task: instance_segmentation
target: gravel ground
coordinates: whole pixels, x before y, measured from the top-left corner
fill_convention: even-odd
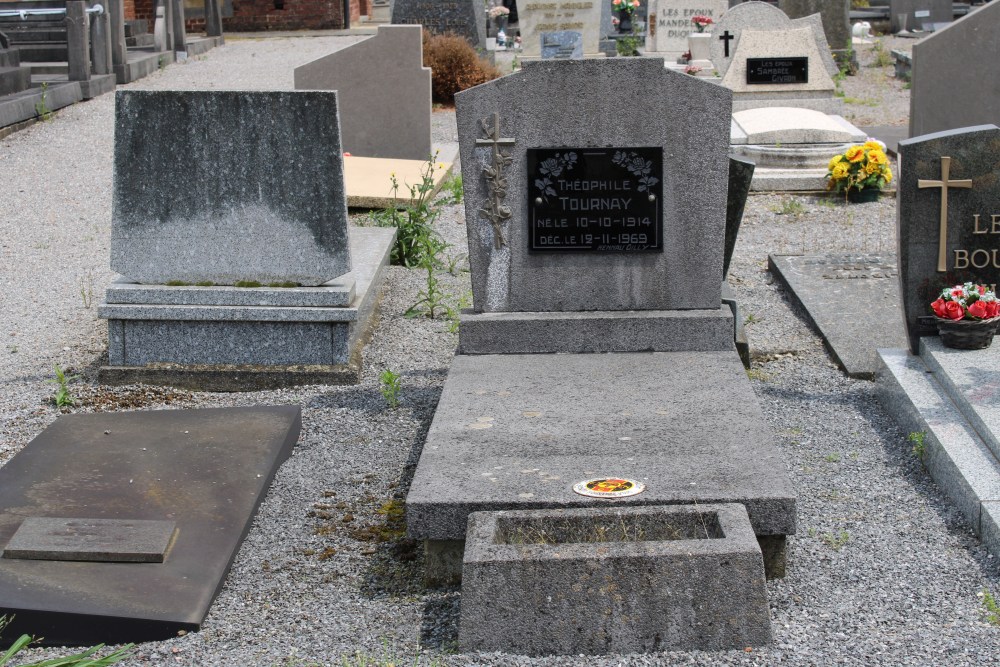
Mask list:
[[[875,402],[873,383],[848,379],[832,365],[814,331],[765,269],[768,252],[874,251],[894,248],[894,201],[848,207],[835,200],[761,194],[750,199],[729,279],[753,323],[747,328],[754,354],[753,383],[798,491],[799,534],[789,540],[789,576],[768,584],[775,640],[771,648],[716,653],[686,652],[639,656],[534,659],[497,655],[464,656],[456,653],[458,590],[425,590],[421,585],[422,556],[415,545],[401,538],[398,512],[457,344],[446,319],[404,318],[422,284],[420,272],[391,268],[380,322],[365,353],[364,382],[354,387],[319,386],[243,394],[190,393],[150,387],[100,388],[93,379],[106,345],[106,327],[96,319],[96,303],[112,276],[108,269],[111,192],[113,97],[106,96],[59,112],[55,118],[0,140],[0,282],[4,287],[0,339],[0,462],[6,461],[59,415],[49,401],[54,364],[84,376],[70,385],[80,404],[71,411],[204,407],[295,403],[303,405],[303,435],[291,459],[281,468],[201,632],[143,645],[123,665],[271,665],[412,664],[483,665],[983,665],[1000,663],[1000,631],[986,621],[979,595],[985,588],[1000,593],[1000,571],[911,453],[910,445]],[[230,39],[225,47],[157,73],[131,88],[289,88],[292,68],[352,41],[348,38]],[[885,69],[867,69],[844,84],[847,96],[889,100],[858,112],[885,113],[888,125],[905,122],[906,91],[884,80]],[[437,224],[460,266],[464,235],[464,208],[445,204]],[[388,410],[379,392],[378,374],[387,367],[402,375],[401,406]],[[454,114],[435,112],[436,139],[454,140]],[[442,277],[455,302],[469,291],[468,273]],[[66,652],[35,648],[29,657],[39,659]]]

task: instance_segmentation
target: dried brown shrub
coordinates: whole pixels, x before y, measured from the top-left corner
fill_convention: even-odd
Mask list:
[[[434,35],[425,30],[423,34],[423,65],[432,69],[432,96],[434,101],[445,104],[454,104],[454,95],[458,92],[500,77],[502,74],[496,67],[481,59],[471,45],[463,38],[454,34]]]

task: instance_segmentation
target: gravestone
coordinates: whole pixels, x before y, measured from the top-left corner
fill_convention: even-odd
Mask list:
[[[651,0],[649,11],[649,23],[646,47],[643,55],[662,55],[670,61],[689,50],[688,35],[696,30],[691,21],[692,17],[698,15],[707,16],[716,23],[729,6],[727,0]],[[714,25],[708,28],[708,32],[714,29]]]
[[[321,381],[356,382],[360,368],[360,345],[375,305],[394,230],[361,229],[348,233],[336,92],[243,92],[119,91],[116,100],[115,178],[112,214],[111,267],[122,276],[109,289],[98,315],[109,321],[109,364],[100,370],[101,381],[116,383],[142,381],[227,390]]]
[[[910,135],[915,136],[982,124],[1000,124],[1000,89],[991,78],[992,85],[985,85],[982,71],[969,63],[1000,63],[1000,3],[992,2],[914,44],[912,58],[912,81],[910,115]]]
[[[484,48],[486,41],[486,16],[481,0],[394,0],[392,11],[392,24],[418,24],[434,34],[446,34],[451,33],[465,38],[477,49]]]
[[[573,58],[602,56],[599,45],[601,8],[605,2],[598,0],[584,0],[580,2],[566,2],[562,0],[539,0],[518,6],[519,27],[522,44],[522,59],[566,57]],[[564,47],[571,47],[567,52]]]
[[[929,306],[945,287],[969,281],[990,285],[1000,285],[1000,260],[997,242],[1000,226],[1000,163],[996,158],[996,148],[1000,143],[1000,128],[992,124],[914,137],[899,143],[898,217],[897,230],[899,253],[898,261],[904,317],[912,353],[919,351],[919,337],[938,333]]]
[[[664,68],[659,58],[539,61],[513,74],[456,95],[474,308],[462,312],[459,344],[406,501],[409,536],[425,541],[429,581],[460,577],[454,568],[471,512],[605,506],[593,489],[620,483],[638,493],[615,502],[648,505],[739,503],[745,506],[769,577],[783,574],[785,536],[795,531],[795,497],[734,345],[733,313],[721,298],[728,212],[730,92],[720,86]],[[681,416],[707,401],[727,404],[727,420],[690,422]],[[745,183],[745,169],[732,178]]]
[[[432,154],[431,139],[431,70],[422,66],[422,42],[420,26],[379,26],[377,35],[294,69],[294,85],[297,90],[337,90],[341,125],[343,150],[355,156],[425,160]]]
[[[836,60],[841,63],[847,63],[850,58],[849,53],[852,49],[852,27],[850,21],[850,0],[780,0],[778,7],[791,19],[802,18],[817,14],[821,16],[823,27],[827,42],[833,51]]]
[[[890,29],[894,34],[905,29],[910,32],[928,30],[933,23],[942,23],[951,22],[954,17],[952,0],[890,0],[889,8],[890,16]]]
[[[803,45],[798,48],[817,49],[823,67],[831,78],[839,72],[827,44],[821,15],[817,14],[795,19],[791,19],[774,5],[754,0],[733,7],[726,11],[714,27],[713,34],[717,38],[712,41],[711,59],[720,75],[724,77],[735,60],[742,34],[745,30],[758,31],[784,31],[809,27],[815,35],[815,46]],[[754,55],[765,57],[776,55],[767,53]],[[780,38],[775,48],[782,48]]]
[[[143,411],[61,416],[0,468],[0,546],[15,547],[0,558],[0,613],[11,617],[0,638],[6,646],[22,633],[44,632],[44,644],[73,646],[162,640],[199,629],[230,567],[279,466],[290,456],[302,426],[299,406],[258,407]]]

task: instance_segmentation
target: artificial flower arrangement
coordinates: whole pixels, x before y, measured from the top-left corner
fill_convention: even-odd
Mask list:
[[[703,33],[706,27],[713,24],[713,21],[710,17],[702,15],[694,15],[691,20],[694,25],[699,33]]]
[[[982,320],[989,320],[1000,316],[1000,305],[994,293],[985,286],[968,282],[944,289],[938,299],[931,303],[931,308],[936,316],[941,319],[954,321],[965,320],[977,321]]]
[[[488,12],[488,16],[493,19],[500,17],[505,17],[503,18],[509,17],[510,11],[507,7],[501,6],[495,6],[490,8]]]
[[[852,145],[842,154],[836,156],[830,160],[827,173],[828,189],[848,193],[852,190],[881,189],[891,182],[893,175],[889,165],[885,144],[877,140],[869,138],[863,145]]]
[[[640,0],[612,0],[612,8],[616,11],[624,11],[630,14],[634,12],[634,10],[641,6]]]

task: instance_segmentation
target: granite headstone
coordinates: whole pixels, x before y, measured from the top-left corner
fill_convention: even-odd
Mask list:
[[[294,81],[296,90],[338,90],[343,150],[355,156],[425,160],[431,155],[431,69],[422,66],[422,42],[420,26],[379,26],[377,35],[294,69]]]
[[[507,77],[464,91],[456,97],[459,135],[477,139],[462,142],[461,152],[475,312],[677,309],[715,309],[719,306],[726,206],[731,93],[724,88],[664,68],[659,59],[598,59],[578,61],[541,61]],[[662,105],[664,99],[684,99],[685,105]],[[574,245],[580,250],[554,249]]]
[[[651,0],[649,15],[649,23],[646,50],[646,54],[664,54],[666,58],[688,52],[688,36],[695,28],[690,20],[697,15],[707,16],[717,23],[728,7],[728,0]]]
[[[545,45],[559,39],[558,35],[562,33],[564,42],[568,37],[565,33],[578,33],[580,37],[580,48],[583,57],[599,57],[601,53],[599,48],[601,7],[606,3],[596,0],[585,0],[578,2],[566,2],[562,0],[539,0],[519,5],[519,28],[522,41],[522,58],[527,59],[545,58]]]
[[[713,34],[716,38],[712,43],[711,59],[722,78],[734,62],[736,53],[744,30],[761,31],[786,31],[805,27],[809,27],[815,35],[815,48],[818,52],[823,66],[830,77],[836,75],[839,69],[832,57],[825,33],[821,16],[817,14],[795,19],[791,19],[774,5],[754,0],[740,4],[727,10],[714,27]],[[780,39],[775,43],[776,48],[782,46],[784,41]]]
[[[835,52],[851,49],[852,37],[850,18],[850,0],[780,0],[778,7],[792,19],[802,18],[817,14],[821,15],[822,23],[828,44]]]
[[[474,47],[484,48],[486,41],[486,17],[482,0],[394,0],[392,11],[392,24],[419,24],[433,34],[455,34],[466,38]]]
[[[982,124],[1000,124],[1000,90],[995,77],[984,77],[983,70],[974,63],[1000,63],[1000,2],[992,2],[914,44],[913,53],[910,119],[910,135],[913,136]]]
[[[983,125],[915,137],[899,143],[898,220],[897,224],[899,272],[904,315],[911,349],[916,354],[921,336],[937,334],[929,305],[945,287],[969,281],[990,285],[1000,285],[1000,258],[997,241],[1000,230],[1000,162],[996,159],[1000,146],[1000,128],[994,125]]]
[[[233,284],[238,281],[281,282],[320,285],[351,270],[336,92],[268,92],[118,91],[116,99],[115,165],[111,241],[111,268],[133,282],[160,284],[171,282]]]
[[[930,28],[931,24],[949,22],[953,20],[953,0],[890,0],[890,29],[894,33],[904,30],[912,32],[925,30]]]

